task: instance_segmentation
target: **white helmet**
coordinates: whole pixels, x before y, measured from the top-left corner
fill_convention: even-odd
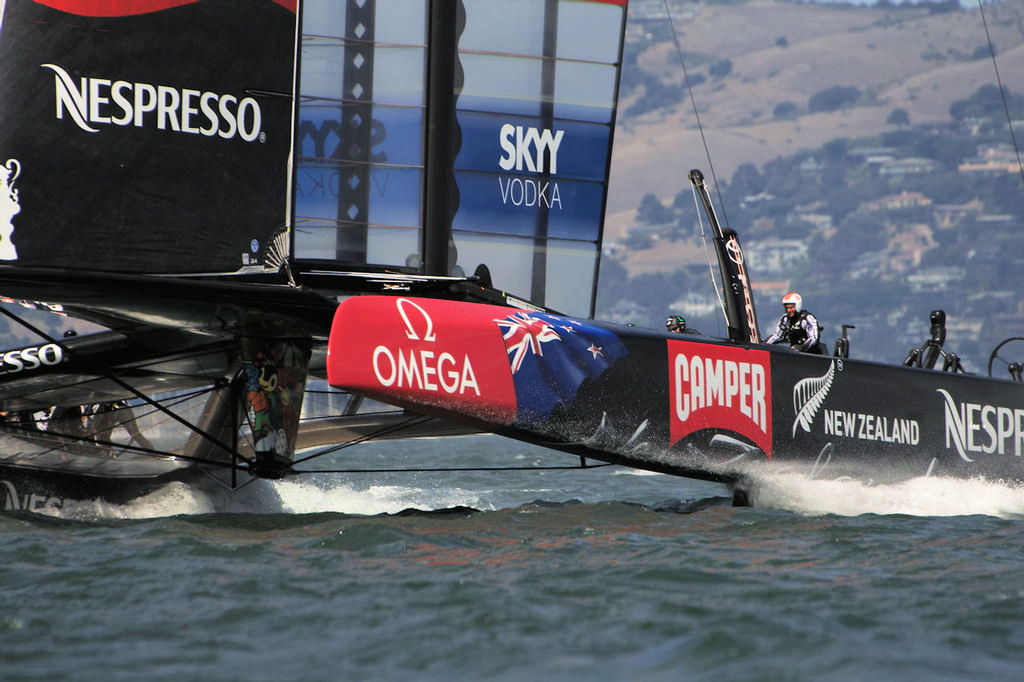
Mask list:
[[[794,304],[797,312],[802,311],[802,297],[797,292],[789,292],[783,297],[782,302],[784,306],[788,304]]]

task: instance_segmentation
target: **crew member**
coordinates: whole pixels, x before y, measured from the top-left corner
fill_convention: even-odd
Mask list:
[[[820,354],[824,352],[819,342],[821,329],[814,315],[802,307],[802,297],[797,292],[790,292],[783,297],[782,301],[785,312],[780,319],[774,332],[764,342],[768,344],[787,343],[791,348],[804,352]]]
[[[678,315],[672,315],[667,318],[665,325],[668,331],[679,333],[695,334],[699,335],[700,332],[692,328],[687,327],[685,318]]]

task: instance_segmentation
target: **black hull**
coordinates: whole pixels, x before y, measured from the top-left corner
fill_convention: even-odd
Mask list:
[[[496,433],[606,461],[661,472],[734,484],[765,471],[799,471],[815,477],[851,477],[879,484],[928,475],[1024,482],[1024,386],[1011,381],[796,352],[786,347],[751,344],[573,320],[544,313],[509,313],[508,309],[419,299],[396,300],[367,297],[340,306],[331,338],[331,356],[345,359],[327,367],[332,385],[447,417],[466,419]],[[507,321],[516,316],[518,329]]]
[[[0,464],[0,510],[7,512],[58,513],[68,504],[92,502],[97,501],[113,505],[124,505],[147,495],[171,483],[180,482],[189,484],[200,480],[204,474],[197,468],[192,467],[152,476],[98,476],[86,475],[76,472],[65,472],[13,466]]]

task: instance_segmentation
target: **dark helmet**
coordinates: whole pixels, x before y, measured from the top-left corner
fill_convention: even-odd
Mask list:
[[[666,328],[670,330],[677,328],[685,328],[686,324],[685,318],[681,316],[677,315],[672,315],[667,318],[665,324]]]

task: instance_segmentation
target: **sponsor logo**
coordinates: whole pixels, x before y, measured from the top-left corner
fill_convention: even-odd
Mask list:
[[[499,307],[404,297],[356,296],[342,301],[336,312],[329,339],[327,361],[328,380],[332,385],[390,403],[424,408],[452,417],[480,419],[492,424],[510,425],[516,417],[516,394],[505,345],[493,319]]]
[[[464,353],[453,354],[449,352],[425,347],[414,348],[402,347],[392,348],[382,343],[374,348],[372,356],[372,368],[377,381],[383,387],[462,395],[469,393],[481,396],[480,388],[468,354]],[[408,339],[432,344],[437,341],[433,319],[420,305],[408,299],[401,298],[396,301],[397,309],[405,325],[405,332]]]
[[[812,421],[829,393],[837,367],[836,361],[834,359],[827,373],[820,377],[812,377],[801,380],[794,385],[793,394],[794,411],[796,416],[793,426],[794,437],[799,426],[806,432],[810,433]]]
[[[842,359],[833,359],[828,371],[823,376],[806,378],[794,384],[793,397],[795,417],[792,433],[795,438],[798,428],[810,434],[813,422],[820,410],[823,418],[823,429],[826,436],[830,436],[872,441],[917,445],[920,440],[920,425],[916,420],[830,409],[821,409],[828,396],[835,379],[836,373],[843,370]]]
[[[62,347],[54,343],[41,346],[24,348],[0,353],[0,375],[11,374],[34,370],[44,366],[55,366],[64,361],[65,357]]]
[[[695,431],[707,428],[731,431],[749,438],[769,457],[772,452],[770,374],[769,354],[765,352],[675,341],[668,341],[670,383],[670,427],[672,444]]]
[[[56,118],[62,120],[68,115],[81,130],[96,133],[99,125],[133,126],[230,139],[238,137],[247,142],[266,139],[261,130],[262,112],[257,101],[250,97],[238,98],[232,95],[102,78],[82,78],[77,82],[62,68],[54,64],[41,65],[53,71],[56,97]]]
[[[955,448],[960,457],[967,462],[975,461],[969,454],[990,454],[1022,456],[1024,452],[1024,409],[982,404],[958,402],[945,389],[937,389],[944,399],[945,432],[946,448]]]
[[[59,510],[63,505],[63,499],[55,497],[37,494],[28,494],[20,495],[13,483],[3,479],[0,483],[0,493],[3,497],[3,503],[0,507],[5,511],[32,511]]]
[[[751,291],[745,268],[742,249],[736,236],[732,234],[726,243],[726,249],[729,258],[737,267],[736,279],[740,282],[744,299],[744,308],[750,333],[750,343],[759,343],[760,339]]]
[[[507,123],[500,128],[498,139],[503,153],[499,156],[498,165],[502,170],[550,175],[557,174],[558,151],[564,137],[564,131],[540,130],[533,127],[526,128]],[[503,204],[521,207],[557,208],[562,210],[562,203],[557,182],[551,180],[517,177],[498,177],[499,188]]]
[[[916,420],[834,410],[825,410],[823,414],[824,422],[824,430],[826,435],[874,441],[915,445],[920,442],[920,426]]]
[[[15,159],[9,159],[4,165],[0,166],[0,260],[17,260],[17,252],[11,238],[14,228],[12,220],[14,216],[20,212],[19,193],[14,184],[20,174],[21,168],[20,163]]]

